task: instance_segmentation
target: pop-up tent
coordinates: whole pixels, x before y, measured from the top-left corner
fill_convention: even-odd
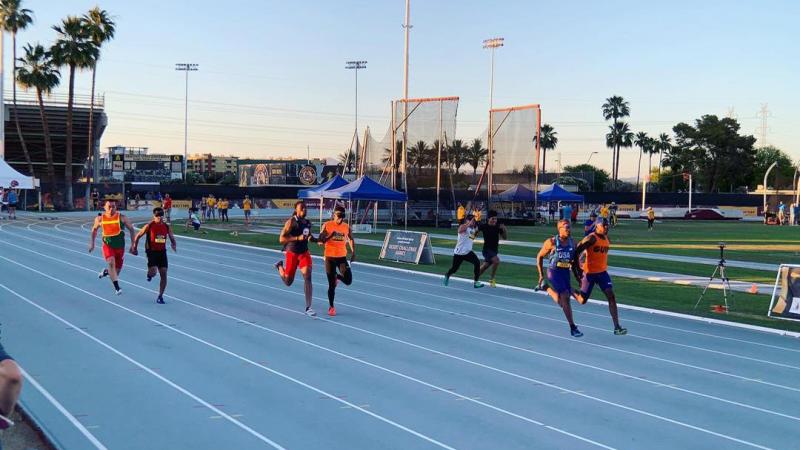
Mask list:
[[[493,201],[508,202],[532,202],[536,199],[533,191],[521,184],[518,184],[501,193],[493,196]]]
[[[323,205],[324,193],[330,190],[337,189],[348,184],[347,180],[337,174],[335,177],[320,185],[315,187],[301,190],[298,193],[298,198],[303,199],[310,199],[314,198],[320,200],[319,209],[319,213],[320,227],[323,219]]]
[[[32,177],[24,175],[12,168],[4,159],[0,158],[0,187],[6,188],[29,189],[36,189],[36,184],[35,179]]]
[[[584,196],[571,193],[560,186],[554,183],[551,187],[539,193],[537,197],[539,202],[556,202],[560,201],[565,202],[584,202]]]
[[[345,186],[324,192],[324,197],[351,201],[356,200],[374,201],[374,209],[373,228],[377,226],[377,201],[402,202],[406,202],[408,197],[406,193],[390,189],[386,187],[366,176],[362,177]]]

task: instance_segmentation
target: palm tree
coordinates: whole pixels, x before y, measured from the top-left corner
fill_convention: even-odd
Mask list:
[[[557,133],[551,125],[547,124],[542,124],[540,131],[540,147],[542,150],[542,164],[541,173],[546,173],[546,151],[555,149],[558,141]]]
[[[27,28],[32,22],[32,11],[21,7],[22,0],[0,0],[0,30],[11,33],[12,37],[13,61],[13,73],[12,80],[16,80],[17,64],[17,56],[16,37],[18,32]],[[21,129],[17,112],[16,83],[12,81],[12,97],[13,99],[12,108],[16,128],[30,176],[35,176],[32,162]]]
[[[629,148],[633,146],[634,133],[631,132],[628,124],[624,122],[615,122],[614,124],[609,126],[609,133],[606,134],[606,144],[608,148],[614,149],[618,149],[622,147]],[[617,157],[617,162],[619,162],[619,157]],[[616,186],[615,180],[613,185]]]
[[[421,140],[416,142],[417,143],[407,149],[408,155],[408,163],[417,169],[415,171],[416,176],[419,176],[421,169],[427,164],[429,157],[428,152],[429,148],[424,141]]]
[[[477,138],[472,140],[472,144],[468,147],[465,155],[466,162],[473,167],[473,180],[477,174],[477,170],[481,163],[485,161],[488,155],[488,149],[483,147],[481,139]]]
[[[639,146],[640,151],[637,169],[637,177],[636,186],[638,187],[640,178],[641,162],[642,154],[646,152],[649,154],[651,149],[651,139],[646,132],[641,131],[636,133],[634,143],[638,148]]]
[[[468,150],[464,145],[463,141],[459,139],[455,139],[447,148],[446,157],[447,155],[448,164],[454,169],[456,174],[458,174],[460,167],[467,163],[465,155]]]
[[[88,181],[93,179],[93,167],[92,160],[94,148],[94,139],[93,120],[97,63],[99,59],[99,51],[103,44],[113,39],[115,32],[115,24],[106,10],[102,10],[96,6],[81,18],[89,38],[94,45],[98,50],[98,54],[92,65],[92,78],[88,133],[87,166],[90,175],[87,175],[87,181],[85,194],[88,200],[91,187]],[[88,211],[89,206],[89,202],[86,202]]]
[[[73,130],[73,113],[75,72],[78,68],[83,69],[92,67],[97,58],[99,50],[90,39],[87,30],[84,26],[82,19],[75,16],[70,16],[62,20],[61,26],[52,26],[58,35],[57,39],[51,50],[54,62],[59,66],[69,66],[69,80],[66,125],[65,179],[65,191],[67,208],[71,209],[73,204],[73,194],[72,190],[73,174],[72,168],[73,150],[72,136]]]
[[[343,153],[339,154],[338,157],[340,163],[343,167],[344,173],[352,172],[355,164],[354,157],[354,153],[352,149],[349,149]]]
[[[613,96],[606,99],[606,103],[602,104],[602,112],[605,120],[609,120],[613,119],[615,129],[620,119],[630,115],[630,110],[628,102],[624,100],[622,96]],[[612,169],[612,181],[615,187],[618,178],[619,158],[619,146],[613,148]]]
[[[53,62],[50,54],[46,52],[43,46],[37,43],[35,46],[28,44],[23,48],[24,56],[18,60],[22,65],[18,70],[16,77],[16,82],[25,89],[35,89],[37,96],[44,134],[45,150],[47,165],[47,175],[51,190],[55,190],[55,172],[51,139],[43,101],[43,93],[48,95],[60,84],[60,73]]]
[[[659,176],[661,173],[662,164],[663,160],[664,153],[669,153],[672,148],[670,136],[665,133],[661,133],[658,139],[659,163],[658,170]]]

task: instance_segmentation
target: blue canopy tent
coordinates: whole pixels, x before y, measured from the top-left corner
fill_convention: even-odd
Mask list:
[[[574,194],[564,189],[559,185],[554,183],[551,187],[543,191],[539,192],[537,198],[539,202],[557,202],[561,201],[566,202],[584,202],[584,196],[578,194]]]
[[[323,203],[324,193],[329,190],[337,189],[348,184],[347,180],[337,174],[335,177],[329,180],[324,183],[312,188],[305,189],[298,191],[298,198],[305,199],[318,198],[320,202],[319,210],[320,214],[320,224],[322,223],[323,217]]]
[[[386,187],[366,176],[362,177],[348,184],[337,189],[328,190],[323,193],[324,198],[340,199],[349,201],[358,200],[375,201],[375,207],[374,226],[377,226],[377,201],[402,202],[406,202],[408,197],[406,193],[394,190]]]
[[[535,195],[533,191],[521,184],[518,184],[495,196],[493,196],[493,201],[518,202],[533,202],[535,199]]]

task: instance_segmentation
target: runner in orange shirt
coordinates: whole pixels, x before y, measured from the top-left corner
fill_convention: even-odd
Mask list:
[[[572,263],[578,268],[580,254],[586,251],[586,256],[581,269],[581,296],[587,301],[595,284],[599,285],[607,299],[610,313],[614,326],[614,335],[625,335],[628,331],[619,324],[616,300],[610,276],[607,271],[608,266],[607,262],[610,243],[607,233],[608,229],[608,223],[607,219],[599,218],[596,223],[594,232],[585,237],[578,245]]]
[[[349,225],[344,222],[345,210],[343,206],[335,206],[333,216],[333,220],[326,222],[320,232],[319,241],[325,246],[324,253],[325,269],[328,281],[329,316],[336,316],[336,310],[334,304],[335,290],[339,280],[349,286],[352,282],[352,273],[347,258],[347,245],[349,244],[351,252],[350,262],[355,259],[355,243]]]

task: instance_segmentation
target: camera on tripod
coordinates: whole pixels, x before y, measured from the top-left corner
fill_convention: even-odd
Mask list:
[[[724,250],[726,246],[726,243],[724,242],[718,242],[718,247],[720,250],[720,265],[724,265],[725,261],[724,256]]]

